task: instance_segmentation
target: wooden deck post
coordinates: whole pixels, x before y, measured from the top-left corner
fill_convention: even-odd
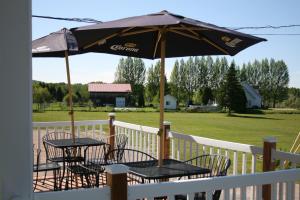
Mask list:
[[[111,200],[127,200],[128,198],[128,190],[127,177],[128,167],[124,165],[118,164],[113,164],[115,165],[111,165],[107,166],[105,171],[107,172],[107,185],[110,186],[111,190]]]
[[[109,136],[110,134],[109,140],[109,144],[110,144],[112,149],[114,149],[115,143],[114,145],[115,141],[114,139],[115,133],[115,127],[113,123],[115,119],[115,113],[110,113],[108,114],[109,118]]]
[[[164,157],[162,158],[166,159],[170,158],[170,140],[168,136],[168,133],[170,130],[171,123],[166,121],[163,122],[163,126],[164,142],[164,149],[163,153],[164,151]]]
[[[268,138],[264,138],[263,155],[263,172],[274,171],[275,169],[275,163],[272,159],[272,150],[276,150],[276,138],[274,137],[266,137]],[[262,195],[263,199],[264,200],[271,200],[271,186],[270,184],[268,185],[263,185]]]

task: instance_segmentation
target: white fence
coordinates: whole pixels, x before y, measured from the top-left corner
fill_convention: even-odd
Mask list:
[[[33,143],[36,147],[37,148],[43,150],[42,145],[42,137],[48,133],[51,132],[58,131],[62,131],[71,132],[70,125],[71,127],[70,121],[61,121],[57,122],[33,122]],[[90,120],[86,121],[76,121],[74,122],[75,128],[75,133],[77,137],[89,136],[89,137],[101,139],[101,138],[105,133],[104,129],[108,130],[108,126],[109,122],[108,120]]]
[[[155,157],[158,157],[159,149],[159,138],[157,134],[158,134],[159,129],[151,127],[134,124],[118,121],[114,121],[114,123],[116,134],[126,134],[128,137],[128,142],[127,147],[130,148],[139,150],[147,153]]]
[[[167,196],[169,200],[174,200],[176,195],[187,195],[188,199],[194,199],[195,193],[204,192],[206,193],[206,199],[211,200],[215,190],[222,190],[221,199],[229,200],[230,199],[237,199],[244,200],[249,199],[258,200],[262,200],[262,185],[267,184],[272,184],[272,200],[281,200],[279,199],[292,200],[299,199],[299,191],[295,191],[295,182],[300,180],[300,169],[291,169],[289,170],[285,170],[261,173],[243,175],[220,177],[200,179],[195,179],[172,182],[168,182],[156,184],[149,184],[133,185],[128,187],[128,199],[131,200],[142,199],[153,200],[154,197]],[[255,194],[246,192],[248,188],[255,188]],[[281,193],[278,189],[279,184],[284,184],[284,189]],[[239,191],[239,195],[235,196],[234,197],[233,190]]]
[[[300,188],[299,183],[296,187],[295,181],[300,181],[300,173],[299,169],[284,170],[266,173],[261,173],[257,174],[257,167],[262,158],[263,149],[256,146],[212,139],[183,134],[170,131],[168,134],[171,144],[171,157],[180,160],[186,160],[195,156],[207,153],[214,153],[226,155],[230,157],[232,161],[230,172],[233,176],[196,180],[188,180],[166,183],[137,185],[129,186],[128,191],[129,199],[139,199],[144,198],[151,199],[155,196],[168,196],[169,199],[174,199],[174,194],[187,194],[191,200],[195,192],[199,192],[199,188],[208,194],[207,200],[211,198],[212,191],[218,189],[222,189],[223,199],[254,199],[261,199],[261,185],[269,183],[273,185],[272,190],[273,199],[279,200],[284,199],[300,199],[299,194]],[[129,137],[127,147],[143,151],[158,158],[159,146],[158,128],[139,125],[118,121],[114,121],[115,131],[116,134],[125,134]],[[77,137],[87,136],[101,139],[108,130],[109,120],[94,120],[90,121],[75,121],[76,133]],[[34,143],[38,145],[41,149],[41,139],[46,133],[54,131],[70,131],[70,122],[33,122],[34,134]],[[272,151],[272,158],[278,161],[280,169],[291,168],[296,168],[300,163],[300,155],[288,153],[280,151]],[[71,199],[76,192],[70,191],[70,193],[58,192],[46,194],[35,194],[35,199],[47,200],[50,199]],[[100,190],[94,190],[89,194],[86,189],[82,189],[89,199],[93,199],[94,194],[98,194]],[[106,189],[102,190],[107,194]]]

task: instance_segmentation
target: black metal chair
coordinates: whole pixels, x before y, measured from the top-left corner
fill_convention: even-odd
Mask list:
[[[157,159],[150,155],[144,152],[138,150],[132,149],[128,149],[124,148],[126,149],[114,149],[108,152],[108,153],[106,156],[106,163],[109,164],[118,164],[138,162],[144,161],[157,160]]]
[[[94,146],[90,146],[84,149],[84,162],[82,163],[78,162],[74,162],[67,166],[68,174],[67,178],[68,178],[70,174],[71,180],[71,188],[72,186],[73,175],[78,176],[80,177],[82,186],[83,187],[99,187],[99,182],[100,176],[103,172],[104,173],[106,162],[105,158],[110,148],[110,144],[101,144],[103,145]],[[85,185],[84,181],[84,177],[86,181],[86,186]]]
[[[143,165],[148,166],[149,166],[149,162],[142,162],[145,161],[157,161],[157,159],[150,155],[144,152],[138,150],[132,149],[114,149],[110,151],[109,151],[107,155],[106,156],[106,162],[108,165],[111,164],[129,164],[130,162],[131,167],[135,165],[139,167],[143,167]],[[132,183],[145,183],[145,180],[132,174],[128,174],[128,181]]]
[[[128,136],[125,134],[115,134],[117,135],[107,136],[103,136],[100,140],[108,144],[110,143],[110,138],[114,137],[115,146],[113,148],[111,145],[111,148],[116,149],[124,149],[126,147],[128,140]]]
[[[227,175],[227,171],[229,168],[231,164],[229,157],[217,154],[212,154],[210,155],[204,155],[198,156],[189,160],[185,161],[186,163],[204,168],[207,168],[211,170],[209,174],[193,176],[187,178],[201,178],[208,177],[225,176]],[[196,193],[195,196],[194,200],[205,200],[205,192],[200,192],[202,193]],[[220,197],[222,191],[221,190],[217,190],[213,192],[213,200],[218,200]],[[184,195],[176,195],[175,198],[177,200],[185,200],[188,198]]]
[[[34,172],[36,177],[35,178],[33,187],[33,191],[37,190],[36,189],[37,184],[39,175],[39,172],[44,172],[51,171],[53,172],[54,182],[54,190],[57,190],[58,188],[58,183],[60,172],[60,166],[59,164],[55,162],[49,163],[40,163],[40,158],[41,150],[39,149],[35,150],[35,148],[33,151],[35,159],[34,158],[33,171]],[[45,182],[45,177],[44,180]]]
[[[66,163],[68,164],[74,162],[83,162],[84,158],[81,154],[81,149],[75,149],[71,148],[65,149],[66,153],[65,151],[64,153],[64,149],[56,148],[50,145],[45,141],[50,140],[69,139],[73,138],[71,133],[63,132],[48,132],[42,139],[45,150],[46,156],[46,163],[48,164],[52,162],[61,163]],[[45,180],[47,174],[47,170],[45,173],[44,180]],[[70,156],[75,152],[77,152],[76,153],[75,157],[74,155]]]

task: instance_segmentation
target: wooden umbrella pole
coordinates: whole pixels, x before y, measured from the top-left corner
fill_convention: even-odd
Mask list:
[[[68,85],[69,99],[68,97],[69,105],[69,114],[71,118],[71,129],[73,142],[75,143],[75,134],[74,117],[73,106],[72,93],[72,89],[70,75],[69,63],[68,56],[68,51],[65,51],[65,59],[66,63],[67,77]]]
[[[165,77],[165,54],[166,46],[165,29],[163,29],[160,31],[161,35],[161,58],[160,77],[160,114],[159,129],[159,133],[160,139],[159,158],[158,165],[161,166],[162,166],[163,162],[164,152],[164,137],[163,130],[164,112],[164,95]]]

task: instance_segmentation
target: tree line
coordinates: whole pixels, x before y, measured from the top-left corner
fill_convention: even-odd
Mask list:
[[[256,60],[252,62],[246,63],[241,66],[236,65],[234,61],[229,62],[226,57],[218,57],[214,59],[209,56],[201,57],[190,57],[187,59],[176,60],[173,67],[169,81],[165,76],[165,94],[169,94],[176,97],[180,105],[199,104],[206,104],[210,102],[215,102],[226,107],[226,103],[223,102],[225,93],[224,87],[228,88],[227,81],[230,67],[235,70],[234,75],[238,84],[245,81],[258,89],[263,98],[263,104],[265,107],[286,106],[293,106],[297,107],[299,103],[299,94],[298,89],[288,89],[289,75],[287,66],[283,60],[268,59]],[[159,88],[160,66],[160,61],[155,62],[146,71],[146,66],[142,59],[129,57],[125,58],[121,58],[116,69],[114,83],[127,83],[131,84],[132,90],[130,101],[131,106],[157,105],[159,101]],[[67,87],[65,83],[46,83],[35,81],[33,83],[33,99],[35,103],[50,102],[62,102],[67,100],[68,96]],[[86,84],[73,84],[73,98],[75,103],[83,104],[89,102],[89,95]],[[233,72],[231,69],[231,77]]]
[[[288,97],[288,91],[289,75],[287,66],[284,61],[280,60],[270,59],[257,60],[244,64],[240,68],[233,60],[230,64],[225,57],[213,59],[212,57],[190,57],[186,60],[182,59],[175,61],[169,82],[166,78],[165,93],[176,97],[179,103],[184,105],[191,104],[207,104],[208,100],[215,101],[222,101],[218,97],[222,91],[222,87],[225,83],[225,78],[231,65],[236,71],[237,80],[240,82],[245,81],[257,89],[258,89],[263,98],[263,105],[267,107],[274,107]],[[130,83],[133,89],[133,94],[136,98],[132,103],[139,106],[146,104],[154,104],[158,103],[159,91],[160,61],[149,67],[147,71],[141,58],[121,58],[115,74],[115,83]],[[143,97],[145,102],[143,102]]]

